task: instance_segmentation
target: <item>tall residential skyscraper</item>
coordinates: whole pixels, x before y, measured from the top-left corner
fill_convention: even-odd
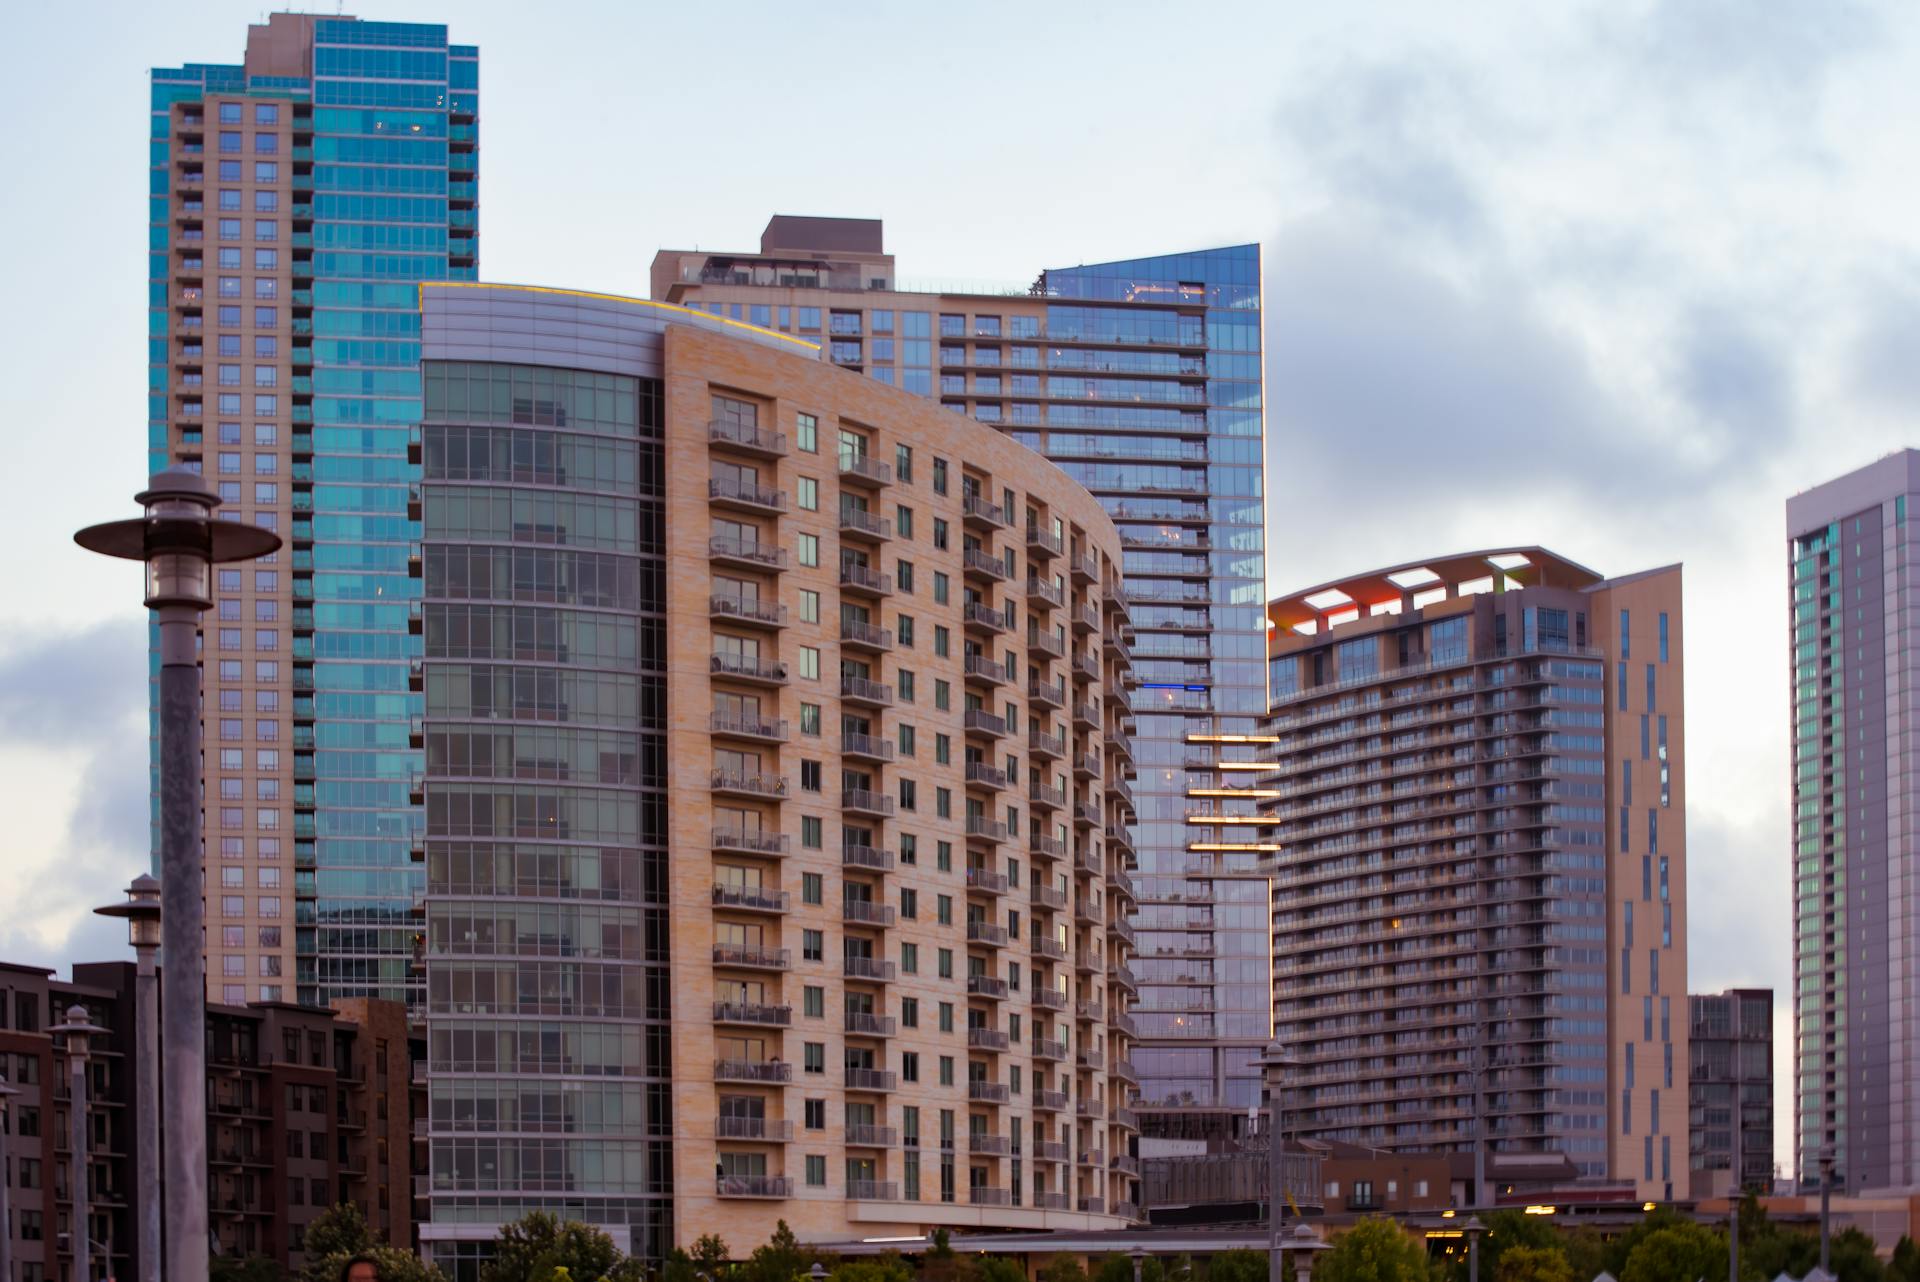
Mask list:
[[[420,417],[418,282],[474,276],[477,196],[477,50],[448,42],[446,27],[279,13],[248,30],[244,62],[155,69],[151,97],[149,467],[197,466],[219,487],[225,515],[280,530],[287,550],[220,575],[204,634],[209,996],[222,1002],[418,996],[408,981],[419,873],[408,852],[417,821],[407,791],[420,762],[408,735],[421,703],[406,681],[419,642],[409,634],[409,558],[418,532],[408,513],[408,434]]]
[[[1680,567],[1608,579],[1540,548],[1508,548],[1392,566],[1292,593],[1271,603],[1272,756],[1277,769],[1256,793],[1272,815],[1276,1037],[1305,1061],[1288,1120],[1298,1134],[1388,1149],[1471,1151],[1482,1134],[1494,1153],[1564,1152],[1585,1180],[1632,1181],[1640,1198],[1685,1198],[1688,1188],[1685,791]]]
[[[537,1209],[598,1223],[650,1259],[716,1232],[742,1253],[781,1218],[806,1242],[921,1234],[929,1227],[1118,1230],[1137,1215],[1129,878],[1110,838],[1129,818],[1126,619],[1116,527],[1086,490],[996,432],[818,361],[810,343],[661,303],[540,289],[446,283],[423,288],[426,401],[421,433],[422,725],[431,1219],[422,1234],[457,1281],[471,1277],[497,1223]]]
[[[903,292],[876,220],[775,216],[756,252],[661,251],[652,268],[654,297],[816,340],[824,358],[991,424],[1051,459],[1098,497],[1119,528],[1135,631],[1138,825],[1109,835],[1112,846],[1137,852],[1142,993],[1137,1009],[1144,1135],[1218,1138],[1242,1127],[1261,1090],[1252,1060],[1270,1036],[1267,889],[1254,852],[1230,850],[1212,829],[1188,822],[1188,796],[1219,784],[1211,739],[1253,733],[1265,708],[1262,391],[1259,248],[1249,245],[1042,271],[1028,288],[1000,293]]]
[[[1835,1182],[1849,1191],[1920,1187],[1920,1043],[1912,994],[1920,990],[1920,926],[1914,915],[1920,880],[1914,817],[1920,789],[1910,745],[1916,690],[1920,690],[1920,648],[1913,643],[1915,535],[1907,517],[1920,488],[1920,452],[1906,450],[1788,499],[1793,734],[1796,1158],[1801,1183],[1814,1188],[1822,1149],[1833,1150]]]

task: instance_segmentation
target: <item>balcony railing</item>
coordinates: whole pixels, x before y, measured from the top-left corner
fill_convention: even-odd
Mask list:
[[[897,1182],[868,1180],[848,1180],[846,1194],[847,1200],[864,1201],[899,1201],[899,1186]]]
[[[1005,1031],[976,1026],[967,1028],[969,1049],[1004,1052],[1010,1049],[1010,1036]]]
[[[790,968],[790,950],[749,947],[715,944],[712,948],[712,960],[714,965],[743,968],[784,970]]]
[[[966,871],[967,889],[995,895],[1005,895],[1010,889],[1010,880],[1006,875],[981,867],[969,867]]]
[[[743,1060],[723,1060],[716,1061],[715,1078],[719,1081],[779,1084],[790,1082],[792,1078],[792,1065],[777,1061]]]
[[[716,1137],[722,1139],[786,1142],[792,1139],[793,1129],[792,1122],[755,1117],[721,1115],[716,1118]]]
[[[1008,835],[1007,825],[1003,822],[981,815],[971,814],[966,817],[965,825],[966,835],[971,839],[994,843],[1004,842]]]
[[[844,644],[877,651],[890,651],[894,645],[894,635],[891,630],[858,620],[846,620],[841,623],[841,639]]]
[[[848,1123],[845,1127],[845,1144],[855,1147],[878,1147],[891,1148],[899,1143],[899,1133],[895,1127],[872,1123]]]
[[[775,511],[786,511],[787,497],[784,491],[734,477],[716,477],[709,480],[709,501],[728,503]]]
[[[841,680],[841,696],[844,700],[877,706],[892,706],[894,699],[894,691],[892,685],[857,676],[843,676]]]
[[[843,589],[852,589],[876,595],[889,595],[895,590],[892,576],[855,563],[841,565],[839,583]]]
[[[715,828],[712,834],[712,845],[717,850],[736,851],[767,855],[786,855],[788,848],[788,839],[785,834],[762,831],[750,831],[728,828]]]
[[[783,570],[788,567],[788,554],[786,550],[768,543],[731,536],[711,536],[709,540],[709,555],[711,559],[746,563],[756,567]]]
[[[760,429],[754,425],[721,419],[709,421],[708,436],[710,444],[734,447],[743,451],[768,456],[781,456],[788,452],[787,436]]]
[[[893,907],[877,903],[866,899],[850,898],[843,901],[843,921],[848,923],[889,927],[895,925],[896,911]]]
[[[892,798],[874,790],[861,788],[851,788],[842,790],[841,809],[872,815],[891,816],[895,813],[895,803]]]
[[[709,732],[716,735],[747,738],[772,741],[786,741],[789,737],[789,724],[784,720],[771,720],[749,715],[715,712],[710,715]]]
[[[861,844],[849,843],[842,846],[842,867],[862,868],[877,871],[888,871],[894,867],[895,858],[893,851]]]
[[[787,608],[775,602],[724,594],[710,595],[710,614],[715,617],[757,623],[775,627],[785,627],[787,623]]]
[[[1005,999],[1009,992],[1009,986],[1006,980],[983,974],[974,974],[967,977],[967,990],[969,995],[995,999]]]
[[[846,1076],[845,1088],[849,1090],[868,1091],[894,1091],[897,1086],[897,1076],[893,1071],[859,1067],[849,1067],[845,1070]]]
[[[1009,935],[1007,929],[996,924],[975,920],[968,922],[967,938],[969,943],[993,947],[1005,947],[1009,941]]]
[[[713,1020],[717,1023],[785,1027],[791,1023],[791,1006],[738,1002],[714,1002],[713,1007]]]
[[[895,979],[896,968],[894,963],[873,957],[860,955],[848,955],[843,957],[843,976],[850,978],[886,982]]]
[[[710,776],[710,785],[713,790],[769,798],[784,798],[787,794],[787,782],[786,777],[766,774],[736,772],[723,769],[713,769]]]
[[[787,1199],[793,1197],[793,1182],[791,1177],[763,1175],[719,1175],[716,1181],[716,1192],[718,1197],[778,1199]]]
[[[784,913],[790,911],[790,897],[787,892],[768,890],[763,888],[722,884],[716,884],[712,891],[712,903],[714,907],[750,911]]]
[[[892,1037],[896,1031],[895,1018],[866,1011],[849,1010],[845,1014],[844,1031],[850,1035],[881,1037]]]

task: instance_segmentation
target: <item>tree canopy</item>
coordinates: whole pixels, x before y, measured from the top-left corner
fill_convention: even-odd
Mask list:
[[[1427,1282],[1428,1262],[1424,1249],[1415,1243],[1391,1220],[1369,1219],[1358,1223],[1335,1238],[1330,1249],[1320,1254],[1311,1272],[1317,1282]]]

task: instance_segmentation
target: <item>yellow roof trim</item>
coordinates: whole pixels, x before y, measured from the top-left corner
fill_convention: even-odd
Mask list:
[[[585,298],[648,307],[695,317],[710,322],[781,340],[816,354],[821,350],[819,344],[777,331],[705,312],[682,305],[599,292],[556,287],[548,287],[475,281],[427,281],[419,283],[423,305],[425,288],[466,288],[535,293]]]

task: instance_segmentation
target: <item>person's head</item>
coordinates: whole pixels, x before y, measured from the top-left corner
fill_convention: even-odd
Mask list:
[[[343,1265],[340,1275],[340,1282],[383,1282],[378,1262],[373,1255],[364,1253],[353,1256]]]

